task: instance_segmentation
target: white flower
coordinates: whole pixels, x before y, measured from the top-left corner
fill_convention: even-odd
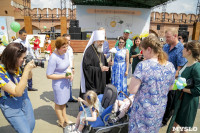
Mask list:
[[[117,52],[116,48],[113,48],[108,51],[111,53],[117,53]]]

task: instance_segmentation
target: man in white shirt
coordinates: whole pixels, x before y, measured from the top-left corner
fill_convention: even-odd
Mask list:
[[[26,44],[26,38],[27,34],[25,30],[20,30],[19,33],[19,38],[14,41],[15,42],[21,43],[23,46],[27,48],[27,55],[31,55],[34,59],[36,58],[31,47],[29,43]]]
[[[74,75],[75,70],[73,66],[74,66],[73,58],[74,58],[73,54],[73,50],[70,45],[70,42],[71,36],[67,34],[63,34],[63,38],[64,37],[68,40],[68,44],[69,43],[67,52],[68,52],[70,63],[70,69],[72,70],[70,70]],[[70,97],[69,102],[77,102],[77,100],[73,99],[72,94],[72,81],[70,84]]]
[[[26,44],[26,38],[27,34],[25,30],[20,30],[19,33],[19,38],[12,42],[14,42],[21,43],[23,46],[27,48],[27,55],[31,55],[35,60],[35,56],[31,47],[29,43]],[[28,91],[37,91],[37,89],[32,88],[32,78],[28,80]]]

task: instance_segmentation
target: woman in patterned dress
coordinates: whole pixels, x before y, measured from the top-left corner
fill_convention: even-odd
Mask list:
[[[161,44],[158,40],[154,35],[150,35],[144,39],[141,44],[142,49],[145,60],[139,63],[138,64],[133,75],[129,88],[129,92],[136,95],[133,103],[129,121],[129,133],[158,133],[161,125],[167,102],[167,95],[170,89],[172,89],[175,78],[175,69],[172,63],[167,61],[167,55],[163,52]]]
[[[115,55],[114,60],[114,64],[112,68],[112,84],[117,87],[118,92],[121,91],[123,91],[126,95],[127,93],[127,79],[129,63],[129,53],[128,49],[124,48],[126,47],[126,39],[123,37],[119,37],[119,44],[120,45],[116,46],[117,53]],[[124,98],[126,97],[122,94],[120,94],[119,97]]]

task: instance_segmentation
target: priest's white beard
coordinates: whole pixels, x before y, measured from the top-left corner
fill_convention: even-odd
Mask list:
[[[97,42],[95,42],[94,45],[97,50],[98,53],[102,53],[103,51],[103,44],[102,46],[98,46]]]

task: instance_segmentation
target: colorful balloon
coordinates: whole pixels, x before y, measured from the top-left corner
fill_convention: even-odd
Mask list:
[[[10,26],[11,28],[14,32],[18,32],[20,29],[20,24],[19,23],[14,21],[15,22],[12,22]]]
[[[1,29],[4,30],[6,28],[3,26],[1,26]]]

